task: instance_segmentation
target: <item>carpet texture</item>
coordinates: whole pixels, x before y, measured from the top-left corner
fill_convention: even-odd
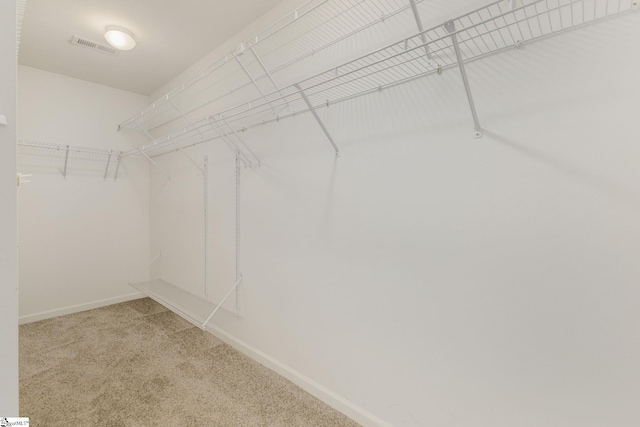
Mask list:
[[[20,416],[29,417],[32,426],[183,426],[342,426],[351,427],[357,424],[313,397],[287,380],[239,353],[210,334],[197,328],[149,298],[137,300],[20,326]]]

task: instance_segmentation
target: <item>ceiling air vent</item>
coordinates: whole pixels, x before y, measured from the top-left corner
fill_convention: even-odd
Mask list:
[[[110,46],[84,38],[80,37],[76,35],[72,35],[71,44],[83,47],[109,55],[116,56],[119,54],[119,50]]]

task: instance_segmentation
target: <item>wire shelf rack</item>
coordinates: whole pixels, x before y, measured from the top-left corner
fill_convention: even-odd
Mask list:
[[[253,47],[269,70],[276,72],[350,37],[397,14],[411,9],[410,3],[405,0],[376,0],[334,1],[327,0],[322,2],[306,13],[304,19],[297,19],[295,13],[288,15],[284,21],[270,27],[255,37]]]
[[[80,164],[84,170],[98,171],[104,174],[105,181],[111,172],[115,181],[117,179],[124,152],[90,147],[71,145],[49,143],[41,141],[27,140],[22,139],[17,141],[17,148],[19,163],[29,166],[34,166],[33,161],[27,162],[27,158],[37,158],[41,160],[40,165],[44,162],[48,165],[55,164],[61,167],[62,176],[66,178],[69,170]]]
[[[125,156],[141,153],[152,157],[192,145],[220,138],[242,157],[246,165],[255,164],[250,155],[243,153],[244,143],[240,135],[242,131],[309,111],[315,114],[316,109],[388,88],[454,67],[464,68],[464,64],[533,41],[638,9],[637,0],[524,0],[508,1],[500,0],[432,28],[306,79],[214,113],[164,135],[139,148],[126,152]],[[475,117],[475,112],[469,92],[470,103]],[[466,86],[466,77],[462,69]]]
[[[143,133],[150,140],[189,125],[201,118],[231,107],[240,100],[245,100],[260,97],[293,83],[290,76],[281,72],[357,34],[399,14],[411,10],[408,0],[310,0],[279,20],[191,78],[143,109],[137,114],[119,125],[119,129],[134,129]],[[423,0],[411,0],[416,4]]]

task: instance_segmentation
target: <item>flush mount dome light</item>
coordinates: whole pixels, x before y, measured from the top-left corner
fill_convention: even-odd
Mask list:
[[[120,50],[130,50],[135,47],[136,43],[131,32],[124,28],[114,26],[110,26],[106,28],[105,38],[110,45]]]

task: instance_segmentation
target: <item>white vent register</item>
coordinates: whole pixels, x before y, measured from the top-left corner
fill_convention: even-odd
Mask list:
[[[117,56],[119,54],[119,50],[111,46],[104,44],[91,40],[75,35],[73,35],[70,41],[71,44],[83,47],[106,54],[113,56]]]

